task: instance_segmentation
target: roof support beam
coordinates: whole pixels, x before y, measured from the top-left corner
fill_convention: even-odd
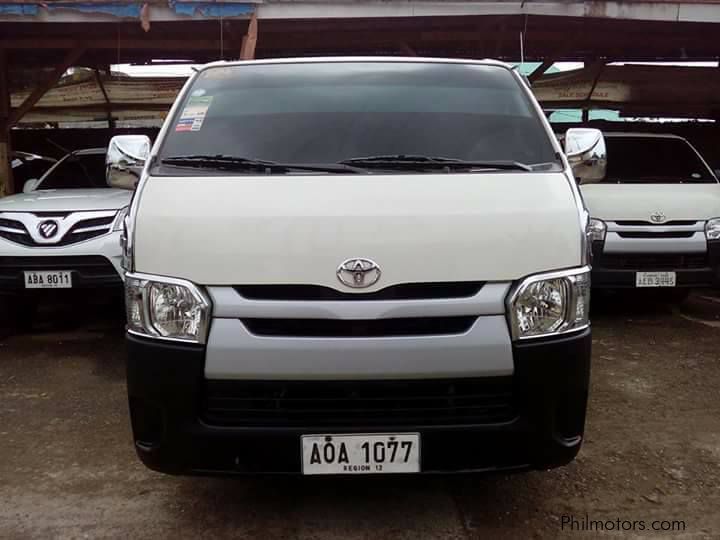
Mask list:
[[[10,112],[10,95],[8,70],[7,51],[0,48],[0,197],[14,193],[14,185],[10,160],[10,124],[9,120]]]
[[[95,74],[96,81],[104,97],[106,104],[106,108],[108,127],[110,130],[114,130],[115,126],[115,122],[112,113],[112,105],[103,82],[99,69],[95,68],[94,72]]]
[[[533,72],[528,75],[528,79],[530,83],[534,82],[542,76],[555,62],[555,60],[551,60],[545,59]]]
[[[240,60],[251,60],[255,58],[255,52],[258,36],[258,28],[257,17],[254,12],[248,24],[248,29],[242,40],[240,55]]]
[[[35,89],[16,110],[11,112],[9,122],[11,126],[17,124],[27,112],[29,112],[36,103],[52,88],[56,85],[66,71],[76,63],[86,50],[84,46],[77,46],[68,52],[61,62],[55,68],[48,78],[35,88]]]
[[[592,100],[592,96],[598,83],[604,69],[608,61],[603,60],[599,60],[594,62],[587,66],[591,73],[593,77],[592,85],[589,91],[586,100],[588,109]]]

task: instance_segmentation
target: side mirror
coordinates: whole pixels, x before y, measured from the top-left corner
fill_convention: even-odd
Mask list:
[[[564,143],[566,155],[575,176],[580,182],[585,183],[602,180],[605,176],[607,167],[607,154],[604,136],[600,130],[589,128],[572,128],[567,130]]]
[[[24,183],[23,188],[23,193],[29,193],[35,190],[39,183],[39,179],[29,179]]]
[[[139,180],[140,175],[150,152],[151,145],[149,137],[142,135],[121,135],[111,138],[106,157],[106,182],[111,187],[134,190]]]

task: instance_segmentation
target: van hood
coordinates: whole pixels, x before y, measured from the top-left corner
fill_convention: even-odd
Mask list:
[[[29,212],[52,211],[78,211],[115,210],[128,206],[132,197],[132,191],[122,189],[106,188],[88,189],[41,190],[8,196],[0,199],[0,212]]]
[[[275,176],[249,177],[149,177],[142,190],[135,226],[135,271],[184,278],[203,285],[286,284],[322,285],[349,292],[367,292],[402,283],[469,281],[508,281],[541,271],[580,266],[582,258],[580,216],[568,179],[561,173],[486,173],[476,174]],[[373,260],[381,270],[381,278],[371,287],[356,290],[340,283],[336,274],[339,265],[352,257]]]
[[[599,184],[581,185],[581,191],[591,217],[609,221],[624,220],[633,220],[650,221],[650,214],[663,213],[666,220],[704,220],[720,216],[720,183],[698,184]]]

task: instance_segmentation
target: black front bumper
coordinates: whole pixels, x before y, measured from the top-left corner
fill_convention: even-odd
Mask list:
[[[32,295],[45,294],[51,291],[56,294],[65,291],[71,291],[77,289],[122,289],[122,279],[110,261],[105,257],[97,255],[89,256],[0,256],[0,294],[21,294]],[[25,289],[25,271],[56,271],[58,270],[70,271],[72,276],[72,289]]]
[[[720,241],[708,242],[708,249],[707,253],[689,254],[648,253],[610,254],[603,252],[603,243],[595,241],[592,246],[592,265],[591,280],[593,288],[619,289],[636,287],[636,272],[656,272],[671,271],[676,273],[676,288],[710,288],[720,286]]]
[[[589,329],[572,336],[519,344],[514,347],[515,374],[511,377],[516,415],[509,421],[452,425],[425,425],[421,422],[398,425],[328,425],[256,426],[250,427],[211,425],[204,420],[204,395],[208,383],[204,378],[204,347],[157,342],[128,335],[127,384],[136,451],[144,464],[157,471],[174,474],[219,474],[276,473],[297,474],[301,472],[301,434],[325,433],[419,432],[421,436],[421,472],[448,472],[517,469],[545,469],[567,464],[577,455],[583,438],[590,372],[591,335]]]

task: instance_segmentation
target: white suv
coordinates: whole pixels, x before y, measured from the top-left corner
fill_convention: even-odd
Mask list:
[[[27,180],[23,193],[0,199],[0,301],[5,313],[14,322],[25,324],[31,319],[35,304],[53,289],[122,288],[120,233],[121,224],[133,194],[130,190],[111,188],[105,182],[105,148],[94,148],[72,152],[59,161],[38,180]]]

